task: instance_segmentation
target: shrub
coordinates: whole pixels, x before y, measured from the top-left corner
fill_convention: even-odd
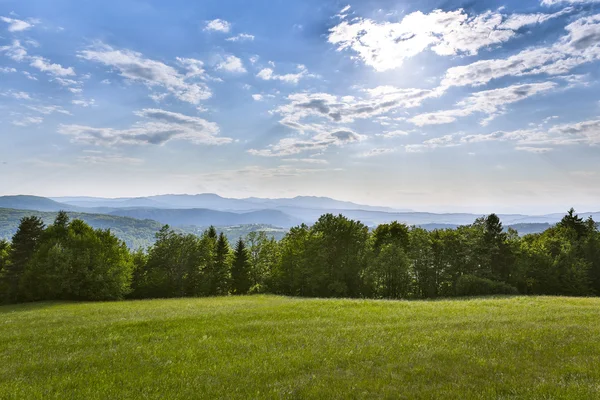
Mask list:
[[[518,294],[518,290],[514,287],[506,283],[482,278],[472,275],[462,275],[457,281],[455,289],[457,296],[473,296],[496,295],[504,294],[507,295],[513,295]]]

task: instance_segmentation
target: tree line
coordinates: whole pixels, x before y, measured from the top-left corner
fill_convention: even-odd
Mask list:
[[[199,235],[179,233],[166,226],[157,233],[155,243],[145,251],[131,251],[108,230],[96,229],[77,219],[71,221],[65,212],[58,213],[54,223],[46,227],[37,216],[23,217],[11,242],[0,240],[0,302],[17,302],[51,300],[101,300],[238,295],[264,293],[310,297],[337,297],[407,299],[504,294],[586,296],[600,294],[600,233],[593,219],[583,220],[571,209],[558,224],[542,233],[520,236],[512,229],[505,230],[496,214],[477,219],[473,224],[452,229],[427,230],[397,222],[379,225],[371,231],[366,225],[339,215],[325,214],[312,226],[302,225],[292,228],[279,242],[262,232],[252,232],[231,246],[224,234],[211,227]]]

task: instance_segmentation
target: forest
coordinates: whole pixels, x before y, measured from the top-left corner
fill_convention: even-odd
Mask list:
[[[594,219],[582,220],[572,208],[559,223],[544,232],[520,237],[514,229],[504,230],[501,222],[495,214],[477,219],[470,225],[431,231],[397,222],[382,224],[371,230],[362,223],[339,215],[325,214],[312,226],[302,225],[294,227],[279,242],[263,232],[251,232],[231,245],[226,236],[211,226],[200,235],[177,232],[165,225],[156,235],[156,242],[147,249],[132,251],[109,230],[94,229],[80,219],[70,220],[66,212],[59,212],[53,223],[48,226],[36,215],[23,217],[11,241],[0,241],[0,302],[9,303],[49,300],[106,300],[239,295],[265,293],[304,297],[321,297],[395,299],[419,299],[460,296],[507,295],[511,294],[586,296],[600,295],[600,233]]]

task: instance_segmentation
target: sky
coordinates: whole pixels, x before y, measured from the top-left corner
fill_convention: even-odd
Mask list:
[[[0,0],[0,195],[81,196],[128,197],[170,193],[215,193],[229,197],[291,197],[299,195],[325,196],[367,204],[428,211],[515,212],[532,213],[561,212],[573,206],[582,211],[600,211],[600,0],[419,1],[362,0],[358,1],[296,0],[142,1]]]

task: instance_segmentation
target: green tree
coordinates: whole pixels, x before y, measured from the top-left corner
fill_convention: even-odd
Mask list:
[[[130,253],[125,244],[107,230],[95,230],[81,220],[74,220],[65,228],[61,220],[57,226],[52,225],[46,230],[40,243],[27,266],[20,283],[20,291],[26,300],[34,301],[41,300],[119,300],[129,293],[133,266]]]
[[[357,297],[361,295],[363,270],[367,267],[367,243],[369,235],[368,228],[362,223],[348,219],[342,215],[335,216],[331,214],[324,214],[311,228],[313,242],[310,246],[314,246],[322,258],[319,263],[315,263],[313,268],[319,270],[311,272],[311,277],[316,276],[322,278],[311,282],[311,291],[318,296],[329,297]]]
[[[226,236],[221,232],[219,235],[216,245],[214,256],[214,268],[210,277],[209,277],[211,284],[211,291],[210,295],[224,295],[228,293],[229,289],[230,267],[230,256],[231,250]]]
[[[584,259],[589,262],[589,277],[591,288],[596,295],[600,295],[600,234],[596,223],[591,217],[586,221],[587,231],[590,233],[583,239],[582,246],[582,252]]]
[[[22,218],[16,233],[12,238],[10,261],[5,267],[5,272],[3,277],[6,281],[8,301],[12,301],[23,299],[19,290],[20,282],[28,264],[32,258],[41,240],[45,230],[43,221],[39,217],[32,216]]]
[[[250,271],[251,288],[250,292],[255,293],[263,293],[269,290],[269,286],[272,284],[273,274],[276,265],[279,261],[279,246],[276,240],[272,237],[269,238],[265,232],[261,231],[259,232],[251,232],[246,236],[245,241],[249,253]]]
[[[5,240],[0,240],[0,303],[9,302],[8,293],[8,285],[6,279],[4,278],[5,274],[8,269],[8,265],[10,261],[10,243]]]
[[[434,258],[431,234],[424,229],[413,227],[410,231],[409,237],[410,241],[410,247],[409,258],[411,263],[414,289],[412,290],[417,298],[438,297],[439,281],[439,271],[435,269]]]
[[[157,240],[150,249],[144,271],[136,274],[136,276],[142,278],[144,282],[135,283],[137,296],[146,297],[183,297],[197,294],[196,282],[190,279],[200,267],[200,241],[198,237],[190,234],[186,235],[176,233],[167,224],[156,235]]]
[[[244,241],[240,238],[237,243],[234,253],[233,261],[231,269],[231,293],[240,295],[247,294],[251,287],[250,274],[250,265],[249,256]]]
[[[578,239],[584,236],[588,233],[588,227],[584,221],[576,214],[574,209],[572,207],[568,212],[557,225],[558,227],[562,227],[573,230],[576,234]]]
[[[321,281],[323,275],[314,269],[314,265],[321,265],[321,254],[317,253],[314,244],[313,233],[307,225],[303,224],[299,226],[291,228],[282,240],[279,246],[280,250],[280,256],[279,261],[275,266],[272,274],[270,287],[275,293],[296,296],[307,296],[316,295],[309,279],[313,281]]]
[[[400,242],[394,242],[384,245],[380,248],[377,255],[373,258],[367,271],[367,280],[370,281],[374,297],[391,299],[406,298],[410,296],[410,288],[411,278],[409,272],[410,261],[404,250],[404,248]]]
[[[409,246],[409,229],[407,225],[395,221],[390,223],[377,225],[372,234],[374,243],[373,244],[375,251],[377,252],[386,245],[394,243],[400,245],[404,251],[407,251]]]
[[[143,298],[145,294],[144,292],[147,279],[147,269],[148,255],[142,249],[138,249],[133,252],[132,257],[133,269],[132,274],[131,291],[129,297],[134,298]]]

